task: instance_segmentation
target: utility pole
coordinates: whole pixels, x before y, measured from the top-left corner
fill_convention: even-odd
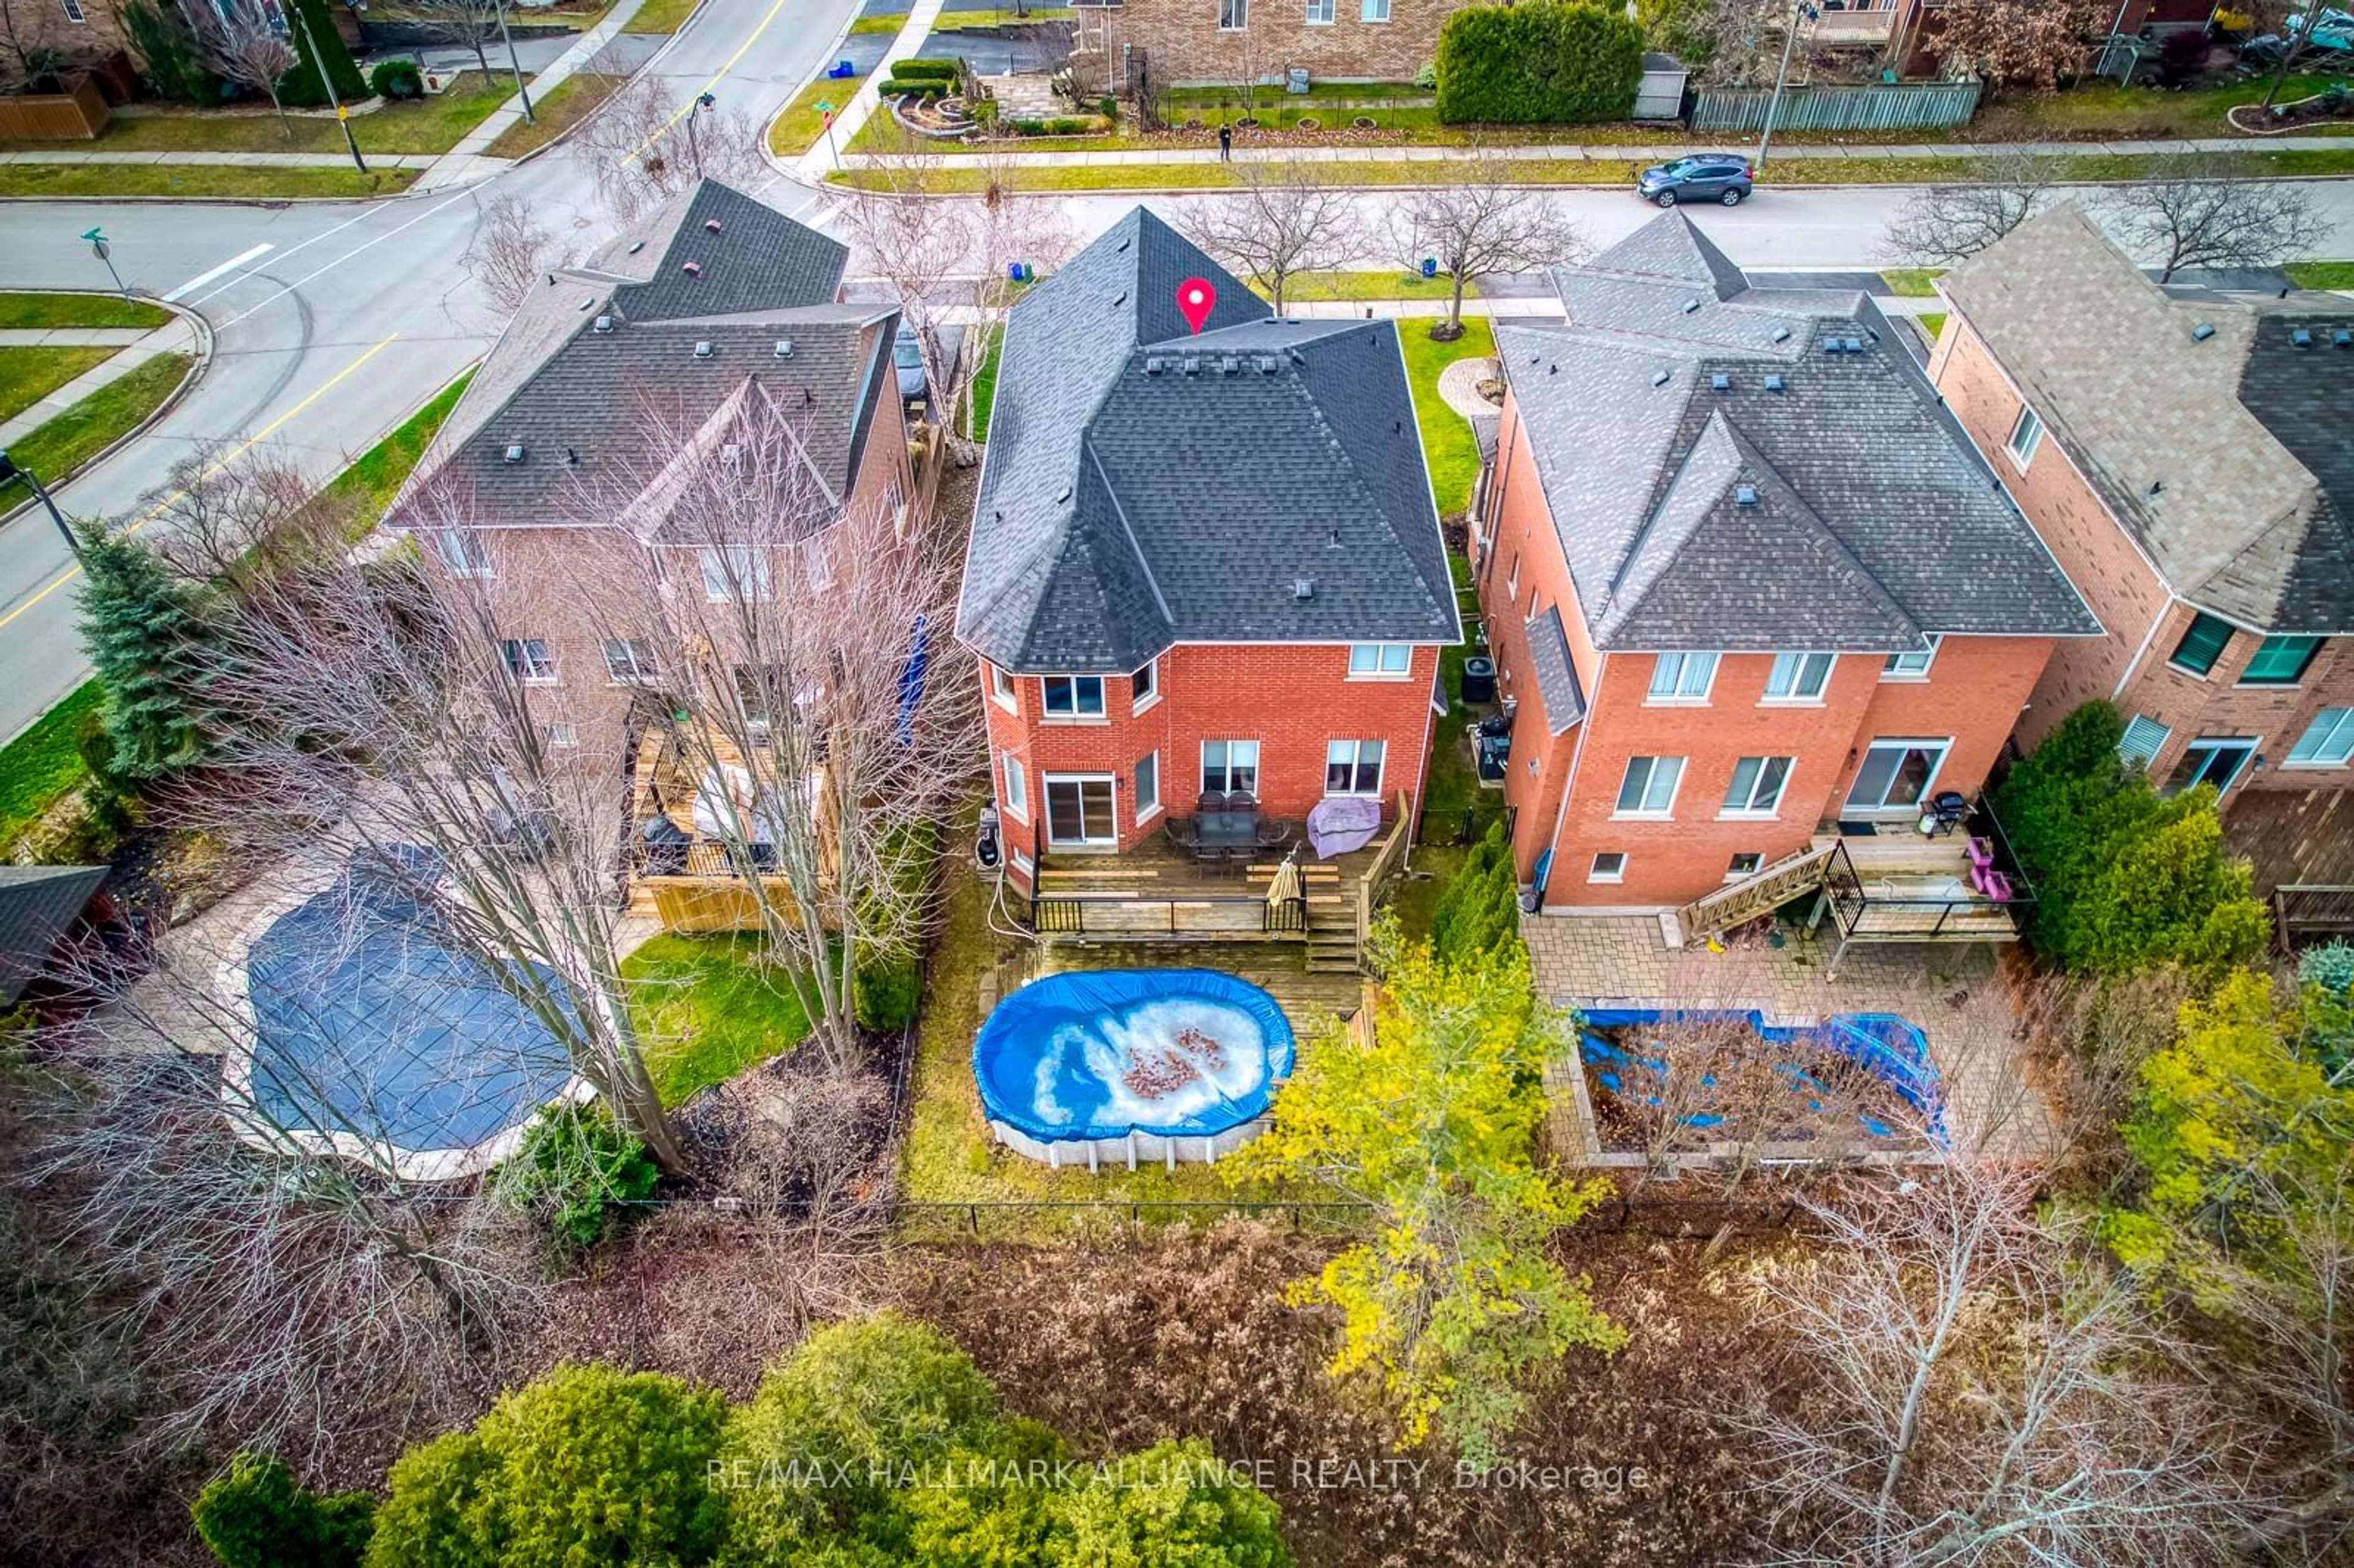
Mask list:
[[[1754,169],[1762,169],[1766,162],[1796,41],[1802,23],[1815,21],[1820,14],[1810,0],[1797,0],[1786,36],[1786,44],[1781,58]]]
[[[44,506],[68,547],[69,554],[78,559],[80,556],[79,543],[50,493],[30,469],[15,464],[5,450],[0,450],[0,486],[13,479],[21,478],[35,496]]]
[[[716,101],[713,94],[705,92],[699,95],[688,111],[685,121],[689,136],[691,155],[698,180],[704,176],[703,164],[700,155],[696,122],[700,114],[712,109]]]
[[[494,0],[496,14],[503,38],[510,57],[511,70],[514,79],[525,124],[535,123],[535,116],[508,25],[505,0]]]
[[[297,5],[292,11],[302,29],[312,66],[328,94],[335,111],[337,122],[345,137],[347,147],[358,171],[364,175],[369,172],[350,126],[347,108],[343,103],[319,49],[307,11]]]

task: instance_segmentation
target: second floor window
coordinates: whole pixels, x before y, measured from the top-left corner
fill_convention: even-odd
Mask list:
[[[708,600],[718,602],[733,599],[763,600],[772,598],[768,562],[762,552],[746,546],[706,547],[700,552],[700,566],[704,589]]]
[[[1747,757],[1737,760],[1723,808],[1729,814],[1770,816],[1776,812],[1794,759],[1787,757]]]
[[[1710,691],[1718,656],[1712,652],[1662,653],[1656,656],[1649,694],[1649,700],[1691,701],[1704,699]]]
[[[506,639],[502,645],[503,655],[507,670],[516,680],[530,683],[551,683],[557,678],[555,662],[545,639]]]
[[[2179,669],[2202,677],[2211,672],[2231,641],[2232,630],[2230,624],[2214,616],[2200,612],[2196,614],[2169,657],[2169,662]]]
[[[2344,766],[2354,758],[2354,707],[2322,708],[2288,754],[2287,765],[2296,767],[2323,767]]]
[[[2022,406],[2007,441],[2007,450],[2017,466],[2023,470],[2028,467],[2039,448],[2044,433],[2043,423],[2031,408]]]
[[[602,651],[610,681],[617,683],[635,683],[652,680],[658,674],[657,664],[652,645],[641,640],[621,638],[607,638],[602,641]]]
[[[493,575],[491,560],[481,534],[465,529],[442,530],[436,536],[438,550],[444,564],[454,576],[487,577]]]
[[[1312,26],[1331,25],[1335,18],[1335,0],[1306,0],[1305,19],[1307,24]]]
[[[1132,711],[1142,711],[1159,698],[1157,661],[1149,662],[1132,675]]]
[[[1925,650],[1891,654],[1884,661],[1882,676],[1883,680],[1925,680],[1936,653],[1940,639],[1935,634],[1928,637],[1929,645]]]
[[[1767,700],[1808,701],[1821,698],[1836,657],[1828,652],[1776,653],[1764,691]]]
[[[1386,23],[1391,19],[1391,0],[1362,0],[1361,21],[1371,24]]]
[[[1617,799],[1617,812],[1665,817],[1671,810],[1684,759],[1677,757],[1630,757]]]
[[[991,663],[988,668],[990,687],[992,697],[1007,708],[1018,706],[1013,677],[1001,668]]]
[[[2242,682],[2252,684],[2293,685],[2298,683],[2317,653],[2323,640],[2315,636],[2279,635],[2264,637],[2240,676]]]
[[[1061,675],[1042,677],[1043,712],[1050,717],[1101,717],[1105,713],[1103,678],[1096,675]]]
[[[1350,649],[1348,673],[1351,679],[1405,679],[1410,672],[1413,648],[1407,643],[1368,643],[1352,645]]]
[[[1247,27],[1248,0],[1219,0],[1218,26],[1221,31],[1243,31]]]

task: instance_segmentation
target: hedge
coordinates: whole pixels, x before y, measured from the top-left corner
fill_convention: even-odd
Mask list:
[[[1641,28],[1620,11],[1589,4],[1535,3],[1502,6],[1479,5],[1458,11],[1443,26],[1437,63],[1438,119],[1445,123],[1556,123],[1618,120],[1628,116],[1641,75],[1644,45]]]
[[[960,63],[953,58],[911,58],[897,62],[892,69],[892,75],[898,79],[926,79],[954,80],[960,72]]]

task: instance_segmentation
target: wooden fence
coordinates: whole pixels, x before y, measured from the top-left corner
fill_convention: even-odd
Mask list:
[[[111,111],[95,80],[84,76],[63,93],[0,96],[0,139],[43,140],[94,140],[111,121]]]
[[[1979,81],[1870,85],[1795,86],[1787,88],[1773,119],[1776,131],[1877,131],[1944,126],[1967,122],[1974,113],[1982,91]],[[1690,124],[1694,131],[1757,132],[1765,127],[1773,95],[1769,90],[1704,88],[1698,92]]]

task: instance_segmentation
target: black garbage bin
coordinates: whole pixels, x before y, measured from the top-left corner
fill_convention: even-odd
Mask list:
[[[1475,656],[1465,659],[1459,684],[1460,698],[1467,705],[1482,705],[1491,703],[1496,699],[1496,673],[1493,660],[1484,656]]]

